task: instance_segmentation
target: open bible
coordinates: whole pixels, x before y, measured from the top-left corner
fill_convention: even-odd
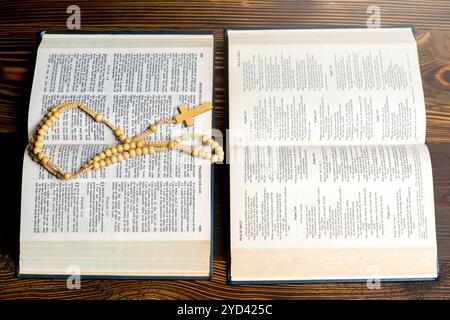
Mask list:
[[[77,273],[83,276],[110,276],[164,278],[208,278],[212,272],[211,190],[212,186],[211,164],[182,152],[175,151],[138,157],[100,170],[89,172],[76,179],[68,181],[57,179],[31,160],[27,152],[24,156],[21,221],[19,276],[47,275],[60,276]],[[191,108],[202,103],[213,102],[213,69],[214,37],[212,33],[43,33],[38,50],[29,111],[28,128],[30,135],[48,109],[64,101],[80,101],[121,127],[130,138],[137,135],[157,120],[171,118],[178,114],[178,106],[183,104]],[[71,111],[62,115],[60,119],[49,131],[43,149],[57,165],[69,171],[78,168],[94,155],[118,142],[109,129],[95,122],[80,112]],[[182,134],[194,133],[211,134],[213,115],[211,111],[196,117],[194,127],[186,128],[178,125],[164,126],[156,135],[156,139],[166,139]]]
[[[394,280],[411,279],[421,280],[438,278],[438,267],[431,160],[425,143],[426,129],[425,106],[415,38],[411,28],[362,29],[356,28],[334,29],[227,29],[229,89],[229,140],[228,160],[230,164],[231,258],[230,279],[232,283],[259,281],[268,282],[297,281],[364,281],[372,279]]]

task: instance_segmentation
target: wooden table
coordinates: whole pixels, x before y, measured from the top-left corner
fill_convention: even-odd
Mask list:
[[[218,129],[225,130],[227,119],[225,83],[224,27],[237,27],[352,25],[365,26],[369,14],[365,12],[372,1],[342,1],[311,0],[271,1],[259,0],[150,2],[136,1],[1,1],[0,7],[0,135],[2,179],[2,189],[0,233],[0,299],[34,298],[137,299],[212,299],[233,298],[237,299],[270,298],[352,298],[356,299],[387,298],[438,298],[450,298],[450,64],[450,4],[449,0],[375,1],[381,10],[381,25],[411,24],[417,27],[419,52],[427,112],[427,141],[433,162],[438,242],[441,272],[441,280],[434,282],[383,283],[380,290],[368,290],[365,283],[351,284],[253,285],[229,286],[226,282],[226,262],[228,249],[228,209],[227,174],[225,166],[217,166],[215,193],[215,213],[214,276],[212,281],[174,281],[82,280],[80,290],[67,290],[65,280],[32,279],[17,279],[15,275],[18,253],[21,174],[22,159],[26,140],[26,123],[34,60],[37,32],[44,29],[65,30],[67,17],[66,8],[75,3],[81,8],[81,30],[214,30],[216,34],[216,121]]]

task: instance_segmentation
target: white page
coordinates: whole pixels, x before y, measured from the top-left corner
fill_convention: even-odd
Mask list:
[[[389,247],[417,247],[436,246],[433,188],[430,157],[426,145],[400,145],[396,146],[328,146],[254,147],[240,148],[242,163],[234,163],[231,181],[232,248],[270,248]]]
[[[149,155],[100,170],[71,181],[62,181],[48,174],[25,153],[22,197],[21,241],[40,240],[210,240],[210,163],[179,152],[167,154]],[[213,36],[127,35],[79,36],[69,40],[70,36],[48,35],[43,40],[38,51],[29,114],[29,133],[52,106],[67,100],[77,100],[85,103],[120,127],[131,137],[141,132],[157,120],[172,117],[178,113],[177,108],[182,102],[191,107],[204,102],[212,102]],[[107,128],[93,121],[80,112],[71,109],[48,132],[45,149],[56,163],[67,170],[76,169],[102,148],[118,142]],[[211,129],[211,111],[195,118],[195,127],[187,129],[180,125],[164,127],[152,139],[168,139],[181,133],[198,132],[209,134]]]
[[[370,30],[365,29],[301,30],[230,30],[228,34],[229,44],[229,88],[230,130],[229,147],[230,177],[231,247],[237,249],[256,249],[352,247],[392,247],[436,246],[431,165],[427,148],[423,145],[426,131],[425,107],[415,40],[410,28]]]
[[[393,29],[277,30],[240,31],[229,30],[229,58],[230,144],[236,145],[240,144],[313,145],[340,144],[398,144],[425,143],[425,107],[416,46],[411,29]]]

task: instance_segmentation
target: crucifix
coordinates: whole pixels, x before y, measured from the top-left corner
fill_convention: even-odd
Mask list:
[[[180,114],[175,116],[174,118],[177,124],[178,123],[184,122],[184,123],[186,127],[191,127],[194,123],[194,122],[193,118],[196,116],[208,111],[212,110],[213,106],[210,102],[208,102],[200,105],[191,109],[188,109],[186,105],[183,104],[179,106],[179,108]]]

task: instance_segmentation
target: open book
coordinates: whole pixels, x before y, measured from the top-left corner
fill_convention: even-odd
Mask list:
[[[437,252],[431,161],[425,144],[426,124],[425,106],[415,39],[411,28],[361,29],[336,29],[311,29],[227,30],[229,78],[229,139],[231,234],[231,282],[339,280],[358,281],[369,279],[435,279],[438,275]]]
[[[78,272],[83,276],[167,277],[208,278],[212,271],[211,185],[211,164],[182,152],[169,152],[138,157],[100,170],[92,171],[74,180],[66,181],[57,179],[31,160],[25,152],[23,172],[19,274],[23,276],[38,275],[65,275]],[[214,37],[212,33],[187,34],[183,33],[44,33],[38,50],[29,113],[28,128],[30,135],[43,116],[51,107],[68,100],[83,102],[122,128],[128,136],[133,137],[158,120],[170,118],[178,114],[177,106],[184,104],[191,108],[201,103],[213,102],[213,69]],[[77,168],[94,155],[109,146],[116,145],[117,141],[109,129],[94,121],[81,112],[71,111],[63,115],[49,131],[43,148],[56,164],[69,171]],[[211,111],[195,117],[195,127],[165,126],[152,139],[165,139],[190,132],[210,134],[213,115]]]

